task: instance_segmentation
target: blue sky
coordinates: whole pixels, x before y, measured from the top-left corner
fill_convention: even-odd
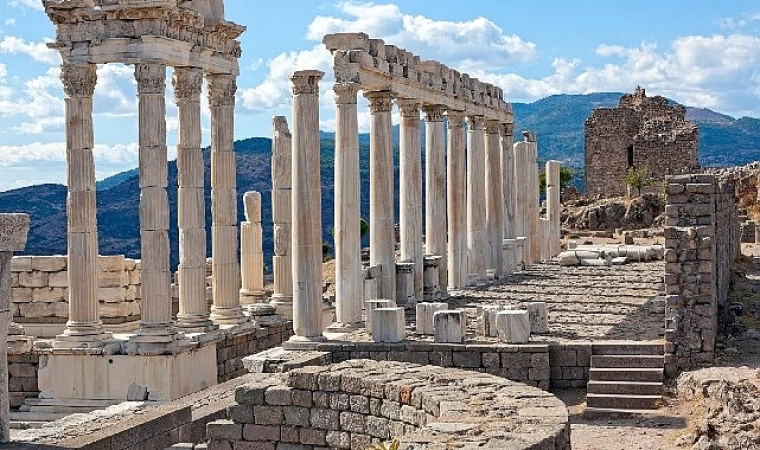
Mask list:
[[[705,107],[734,116],[760,116],[760,4],[754,1],[641,0],[637,1],[558,0],[525,2],[484,0],[452,1],[415,0],[392,2],[281,0],[273,3],[256,0],[226,0],[226,18],[249,27],[241,39],[243,51],[236,115],[236,138],[270,135],[270,116],[281,114],[289,116],[289,85],[287,76],[295,70],[316,68],[329,72],[322,84],[321,127],[327,131],[334,127],[329,55],[319,42],[326,32],[363,31],[370,35],[503,87],[507,101],[530,102],[551,94],[633,90],[637,84],[646,87],[649,95],[661,94],[691,106]],[[58,77],[59,56],[45,47],[44,42],[54,38],[54,28],[42,10],[41,0],[0,0],[0,191],[45,182],[65,183],[65,154],[63,120],[63,93]],[[99,67],[95,101],[96,169],[99,179],[137,166],[136,91],[130,66],[111,65]],[[176,114],[169,82],[167,99],[170,157],[176,138]],[[360,128],[368,128],[366,105],[360,105]],[[204,145],[208,145],[208,113],[204,113]]]

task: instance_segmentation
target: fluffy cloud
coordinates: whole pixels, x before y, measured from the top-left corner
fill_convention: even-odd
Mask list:
[[[42,42],[33,42],[22,39],[15,36],[5,36],[0,42],[0,53],[7,54],[24,54],[39,62],[54,65],[60,64],[60,56],[58,52],[52,49],[47,48],[46,41]]]
[[[25,7],[33,9],[40,11],[44,11],[43,4],[42,6],[42,1],[36,0],[8,0],[8,4],[13,7]]]

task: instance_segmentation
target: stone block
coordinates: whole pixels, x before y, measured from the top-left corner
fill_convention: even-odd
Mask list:
[[[20,286],[24,287],[35,288],[47,287],[48,285],[49,277],[48,273],[44,272],[34,271],[36,272],[21,272],[19,275],[19,282]]]
[[[372,335],[373,341],[378,342],[400,342],[404,340],[405,336],[405,320],[403,308],[377,308],[372,313],[373,330]]]
[[[21,251],[25,248],[30,222],[30,217],[26,214],[0,214],[0,252],[12,252]]]
[[[547,306],[545,302],[529,302],[527,306],[530,322],[530,332],[536,334],[544,334],[549,332]]]
[[[434,341],[438,343],[464,343],[466,336],[466,315],[465,311],[457,310],[441,310],[434,313],[434,328],[435,330]]]
[[[65,256],[34,256],[31,261],[32,265],[32,270],[36,271],[51,272],[56,272],[65,270],[67,266],[67,262],[68,258]]]
[[[423,335],[431,335],[435,334],[434,321],[433,319],[435,312],[448,309],[448,303],[440,302],[425,302],[416,304],[416,333]]]
[[[276,442],[280,441],[281,437],[280,427],[276,426],[266,426],[251,424],[247,424],[243,426],[243,439],[250,441],[259,441]]]
[[[11,260],[11,272],[17,272],[32,271],[32,256],[13,256]]]
[[[394,301],[386,299],[373,299],[365,301],[365,327],[367,331],[371,334],[373,333],[373,310],[380,308],[388,308],[397,307]]]
[[[51,287],[59,287],[64,288],[68,287],[68,271],[61,271],[57,272],[50,272],[49,277],[48,285]]]
[[[499,340],[511,344],[523,344],[528,342],[530,337],[530,323],[528,310],[509,310],[507,311],[501,311],[497,313],[497,327]]]
[[[496,314],[500,311],[505,310],[505,307],[501,305],[480,305],[477,307],[478,327],[478,331],[480,335],[487,337],[498,337],[496,322]]]
[[[206,438],[213,440],[225,440],[236,441],[242,439],[242,432],[243,424],[236,424],[230,420],[223,419],[209,422],[206,427]]]

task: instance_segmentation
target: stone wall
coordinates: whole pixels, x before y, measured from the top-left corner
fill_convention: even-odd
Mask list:
[[[217,364],[218,382],[223,382],[244,375],[248,372],[243,365],[242,358],[270,348],[275,347],[290,338],[293,334],[292,321],[277,320],[269,322],[260,323],[258,327],[240,333],[230,334],[217,343]]]
[[[585,159],[586,193],[591,196],[621,196],[626,194],[627,189],[623,179],[632,162],[634,167],[648,169],[654,180],[662,180],[667,175],[690,171],[698,167],[698,131],[696,125],[685,119],[685,108],[679,105],[669,105],[667,99],[660,96],[646,97],[645,90],[638,87],[633,94],[621,97],[618,108],[597,108],[585,122]],[[632,161],[629,161],[629,147],[632,154]]]
[[[385,361],[358,360],[322,367],[304,367],[279,376],[262,376],[259,381],[236,388],[236,404],[228,409],[229,419],[210,422],[207,428],[208,449],[253,448],[271,450],[293,446],[306,450],[324,447],[339,449],[367,449],[371,444],[398,439],[402,448],[447,448],[451,446],[546,450],[570,449],[570,430],[565,405],[550,394],[528,386],[491,375],[454,369]]]
[[[592,347],[591,342],[583,343],[550,344],[549,349],[550,373],[551,388],[581,387],[585,388],[589,379],[589,371],[591,363]]]
[[[737,210],[732,182],[707,174],[673,176],[668,181],[665,232],[665,280],[667,296],[665,361],[667,376],[673,376],[682,371],[713,363],[716,337],[723,329],[733,322],[733,315],[728,304],[728,292],[730,284],[732,262],[739,253],[740,241]]]
[[[62,332],[69,315],[68,296],[68,258],[64,256],[15,256],[11,262],[12,281],[11,307],[15,322],[24,325],[28,334],[40,337],[52,337]],[[140,319],[140,262],[121,256],[99,256],[99,309],[100,317],[106,328],[115,331],[128,331],[136,328]]]
[[[16,409],[23,405],[27,398],[33,398],[39,395],[37,371],[39,366],[39,356],[33,352],[16,354],[8,353],[8,368],[9,378],[8,383],[9,401],[11,409]]]
[[[757,225],[753,220],[748,220],[740,224],[740,234],[742,243],[755,243],[756,237],[756,231]]]

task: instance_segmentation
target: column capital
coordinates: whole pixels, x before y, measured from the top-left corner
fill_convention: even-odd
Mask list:
[[[67,97],[92,97],[97,81],[96,64],[83,64],[65,63],[61,65],[60,78],[63,84],[65,93]]]
[[[189,67],[178,67],[173,70],[172,83],[176,103],[184,101],[199,101],[201,93],[203,81],[203,72],[201,68]]]
[[[514,123],[503,122],[501,123],[500,124],[500,134],[503,136],[513,136],[514,128]]]
[[[136,63],[134,73],[138,86],[138,94],[164,94],[166,81],[166,65],[161,63]]]
[[[208,97],[210,106],[213,107],[230,106],[234,104],[235,96],[237,89],[236,80],[236,76],[229,74],[213,74],[207,76],[208,86]]]
[[[290,79],[293,85],[293,95],[298,95],[309,94],[314,95],[319,93],[319,88],[318,83],[324,77],[324,72],[313,70],[296,71],[291,75]]]
[[[484,126],[486,134],[499,134],[500,122],[496,120],[485,120],[485,126]]]
[[[392,109],[392,104],[393,96],[390,91],[375,91],[371,92],[368,92],[363,95],[367,98],[370,103],[370,110],[372,114],[383,112],[390,112]]]
[[[417,99],[398,98],[395,100],[399,110],[400,114],[402,118],[412,118],[417,120],[417,122],[419,121],[420,101]]]
[[[465,115],[463,111],[451,110],[447,110],[446,114],[448,119],[448,128],[450,129],[459,128],[463,128],[463,123]]]
[[[344,104],[357,104],[357,94],[360,89],[360,85],[357,83],[335,83],[333,87],[335,95],[335,101],[337,105]]]
[[[467,115],[466,118],[468,125],[469,129],[474,130],[485,130],[485,121],[484,116],[474,115]]]
[[[446,111],[446,107],[442,105],[427,105],[422,108],[425,114],[425,122],[442,122],[444,113]]]

